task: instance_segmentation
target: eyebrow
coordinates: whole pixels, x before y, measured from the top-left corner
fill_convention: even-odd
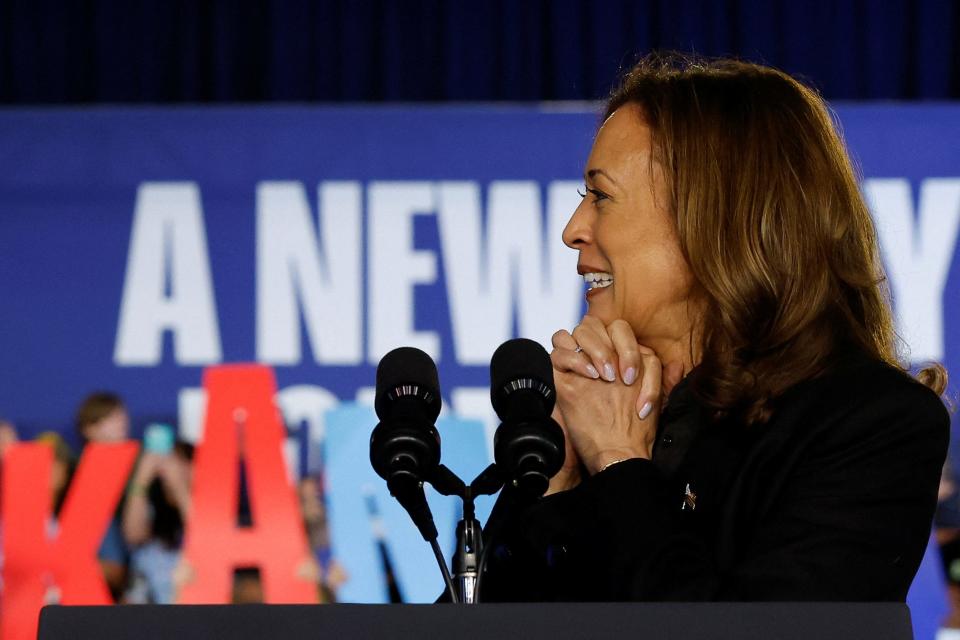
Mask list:
[[[591,169],[585,173],[585,178],[591,179],[598,175],[602,175],[606,178],[616,186],[619,187],[619,183],[608,173],[602,169]]]

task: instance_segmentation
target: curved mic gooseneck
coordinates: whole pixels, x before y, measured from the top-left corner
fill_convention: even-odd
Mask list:
[[[387,481],[388,489],[408,513],[424,539],[430,543],[455,603],[457,598],[448,568],[437,543],[438,533],[422,485],[435,475],[440,461],[440,437],[434,424],[441,409],[438,374],[434,361],[421,350],[409,347],[402,347],[385,354],[378,366],[376,380],[375,410],[380,422],[373,431],[370,444],[370,461],[376,473]]]

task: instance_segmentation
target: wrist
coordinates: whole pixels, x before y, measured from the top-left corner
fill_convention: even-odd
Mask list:
[[[564,468],[554,476],[550,480],[547,490],[543,496],[547,496],[552,494],[570,490],[577,486],[581,480],[581,476],[579,467],[573,467],[571,468]]]
[[[650,457],[649,452],[633,449],[611,449],[602,451],[591,457],[587,466],[592,476],[620,462],[632,459],[640,458],[649,459]]]

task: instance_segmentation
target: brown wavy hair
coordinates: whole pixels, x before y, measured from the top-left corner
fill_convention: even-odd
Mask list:
[[[704,60],[673,54],[655,54],[644,58],[625,74],[607,102],[604,120],[624,104],[636,105],[653,134],[655,159],[665,167],[681,248],[696,279],[706,310],[700,332],[701,365],[692,381],[696,393],[721,416],[730,413],[740,414],[748,425],[768,421],[777,397],[794,384],[823,374],[843,345],[854,345],[872,357],[906,372],[899,351],[875,230],[848,155],[823,99],[812,89],[776,69],[734,60]],[[941,396],[946,386],[946,369],[935,363],[920,372],[919,379]]]

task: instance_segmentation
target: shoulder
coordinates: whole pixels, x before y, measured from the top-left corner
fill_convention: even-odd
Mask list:
[[[949,432],[950,417],[942,400],[930,389],[914,379],[907,373],[884,362],[859,354],[853,354],[841,359],[820,377],[798,384],[782,397],[777,413],[784,418],[802,418],[808,427],[827,431],[834,437],[864,435],[866,431],[876,435],[886,431],[904,431],[915,436],[921,433],[945,447]]]

